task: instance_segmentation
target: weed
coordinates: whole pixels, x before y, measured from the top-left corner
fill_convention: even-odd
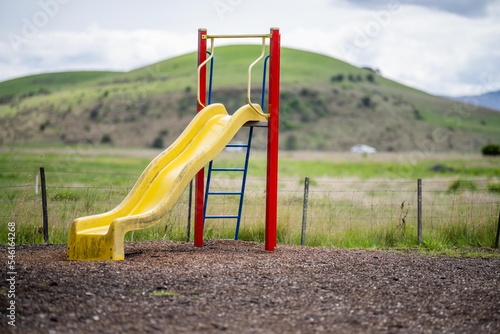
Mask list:
[[[178,293],[174,291],[172,291],[161,289],[156,289],[158,290],[154,290],[149,293],[150,296],[161,297],[173,297],[178,296]]]
[[[448,191],[450,193],[461,193],[465,191],[473,191],[477,189],[477,185],[473,181],[469,180],[456,180],[449,186]]]

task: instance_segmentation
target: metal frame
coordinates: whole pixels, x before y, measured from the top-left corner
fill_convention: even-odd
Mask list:
[[[277,239],[277,217],[278,171],[279,125],[280,65],[280,33],[278,28],[270,28],[270,34],[250,35],[208,35],[206,29],[200,28],[198,31],[198,76],[197,107],[198,111],[202,110],[206,103],[206,64],[214,55],[214,45],[213,40],[219,38],[262,38],[263,42],[263,49],[265,49],[265,40],[269,38],[270,51],[269,62],[268,116],[267,165],[266,188],[266,204],[265,249],[272,252],[275,248]],[[194,245],[198,247],[203,246],[204,204],[204,168],[197,175],[195,179],[195,214]],[[207,39],[211,39],[211,52],[210,57],[206,58],[207,46]],[[251,75],[251,69],[256,62],[249,66],[249,80]],[[252,106],[249,95],[249,89],[247,90],[248,102]],[[262,60],[263,54],[262,54],[258,61]]]

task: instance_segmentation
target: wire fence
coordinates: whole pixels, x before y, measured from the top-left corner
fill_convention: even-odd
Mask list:
[[[419,245],[432,246],[446,245],[451,246],[486,247],[498,246],[500,223],[500,194],[497,182],[486,179],[434,179],[407,181],[316,178],[287,178],[279,180],[278,234],[279,242],[315,245],[350,247],[366,247],[379,246],[386,247]],[[16,174],[15,180],[3,185],[0,198],[0,218],[3,225],[14,221],[20,228],[19,233],[26,234],[21,238],[25,243],[44,242],[43,236],[53,242],[65,242],[70,224],[75,218],[109,211],[118,205],[126,196],[131,189],[137,176],[132,174],[82,173],[88,180],[84,183],[71,172],[48,172],[45,190],[46,202],[46,212],[44,217],[42,201],[42,183],[38,173],[26,171],[0,171],[0,175],[4,180]],[[240,240],[263,240],[265,215],[265,178],[248,178],[241,223]],[[187,188],[174,208],[146,238],[187,239],[192,231],[187,230],[192,210]],[[236,196],[222,196],[208,202],[207,214],[229,215],[236,213],[239,200]],[[220,220],[205,222],[205,232],[208,237],[233,238],[235,226],[234,221]],[[212,189],[226,190],[239,185],[240,179],[219,177],[212,180]],[[5,229],[2,227],[0,242],[5,243]]]

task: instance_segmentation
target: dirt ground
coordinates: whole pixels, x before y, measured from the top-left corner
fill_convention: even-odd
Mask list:
[[[0,299],[1,314],[0,333],[290,333],[500,333],[500,258],[456,258],[377,251],[336,249],[278,245],[276,252],[266,252],[262,244],[237,241],[208,240],[203,248],[196,248],[190,243],[159,241],[126,244],[126,260],[114,262],[87,262],[65,261],[65,245],[18,246],[15,255],[16,276],[15,298],[8,298],[8,269],[2,269]],[[15,328],[8,324],[8,303],[14,299],[16,307]],[[7,267],[7,247],[1,247],[1,262]]]

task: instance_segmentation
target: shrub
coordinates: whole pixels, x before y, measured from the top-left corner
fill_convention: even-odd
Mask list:
[[[101,139],[101,143],[104,144],[109,144],[113,142],[112,139],[111,135],[109,134],[103,134],[102,138]]]
[[[369,108],[373,106],[373,104],[370,96],[365,96],[361,98],[361,106],[364,107]]]
[[[284,119],[280,119],[280,130],[285,131],[292,131],[297,129],[300,128],[300,124],[298,122],[291,120]]]
[[[414,108],[413,113],[415,120],[424,120],[424,118],[418,109],[415,109]]]
[[[160,149],[164,148],[164,142],[162,137],[161,136],[157,136],[153,141],[152,145],[150,146],[153,148],[160,148]]]
[[[39,126],[39,131],[42,132],[50,125],[50,121],[47,120],[45,121],[41,124]]]
[[[330,79],[331,82],[342,82],[344,79],[344,75],[342,74],[337,74],[339,75],[332,76]]]
[[[304,97],[306,97],[310,95],[311,95],[311,91],[310,90],[306,88],[302,88],[300,92],[300,95]]]
[[[39,88],[38,92],[35,94],[44,95],[48,95],[52,92],[51,91],[45,88]]]
[[[59,191],[52,195],[50,199],[53,201],[79,201],[81,198],[81,196],[75,192],[69,190],[65,191],[61,190],[63,191]]]
[[[488,189],[490,192],[499,193],[500,195],[500,183],[491,183],[489,184],[488,185]]]
[[[461,193],[465,191],[473,191],[477,189],[477,188],[476,184],[472,181],[468,180],[455,180],[448,188],[448,192],[451,193]]]
[[[15,98],[15,94],[5,94],[7,95],[0,96],[0,104],[7,104],[13,102]]]
[[[481,151],[484,156],[499,156],[500,154],[500,145],[494,144],[487,144],[481,148]]]
[[[300,100],[296,98],[289,100],[289,107],[292,111],[296,112],[300,112],[306,109]]]
[[[297,150],[299,146],[298,138],[294,135],[293,134],[289,136],[286,141],[286,150]]]
[[[94,121],[98,120],[99,114],[100,114],[100,110],[101,106],[99,105],[96,106],[90,110],[89,118]]]

